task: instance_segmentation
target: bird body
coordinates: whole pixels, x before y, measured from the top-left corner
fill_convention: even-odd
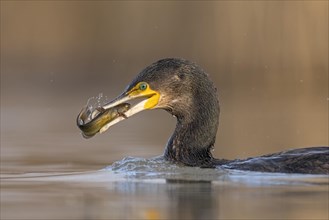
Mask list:
[[[119,117],[115,118],[107,125],[106,129],[111,126],[143,110],[156,109],[163,109],[177,118],[176,128],[167,143],[164,154],[165,159],[172,162],[189,166],[204,167],[214,167],[218,166],[230,169],[234,169],[267,172],[300,173],[329,174],[329,147],[317,147],[298,149],[241,160],[233,160],[217,159],[213,157],[211,152],[214,146],[219,123],[219,116],[220,110],[216,87],[210,79],[207,73],[194,63],[183,59],[171,58],[166,58],[158,61],[145,68],[137,76],[127,87],[123,93],[114,100],[103,106],[104,109],[109,109],[131,100],[138,98],[143,99],[124,113],[126,117]]]

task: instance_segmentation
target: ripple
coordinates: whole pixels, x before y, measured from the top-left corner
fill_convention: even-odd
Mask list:
[[[119,161],[113,163],[112,165],[105,168],[102,170],[114,171],[112,172],[118,173],[125,174],[126,177],[141,178],[181,179],[182,180],[202,180],[206,181],[219,180],[229,173],[229,171],[220,168],[212,169],[208,168],[190,167],[174,164],[165,160],[161,155],[160,157],[156,157],[147,159],[145,158],[127,157]]]

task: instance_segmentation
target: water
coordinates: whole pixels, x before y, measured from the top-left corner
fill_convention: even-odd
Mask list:
[[[164,112],[147,112],[144,117],[133,117],[113,127],[110,131],[87,140],[82,138],[74,120],[79,109],[75,107],[49,110],[42,108],[8,108],[2,108],[1,114],[6,115],[1,122],[1,168],[0,219],[221,219],[328,219],[328,193],[329,181],[326,175],[277,174],[218,169],[207,169],[179,166],[166,162],[160,157],[153,157],[163,152],[163,146],[173,128],[164,127],[148,130],[149,123],[156,121],[158,126],[172,118]],[[175,126],[174,119],[171,126]]]
[[[324,175],[278,174],[250,172],[218,169],[207,169],[179,166],[171,164],[158,157],[149,159],[132,157],[127,157],[99,170],[76,172],[51,172],[12,174],[2,174],[1,179],[1,219],[217,219],[221,218],[246,219],[290,219],[294,218],[313,219],[328,219],[328,176]]]

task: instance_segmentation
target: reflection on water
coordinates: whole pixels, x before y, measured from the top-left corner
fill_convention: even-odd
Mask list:
[[[59,219],[179,219],[195,219],[244,218],[253,219],[257,218],[278,219],[298,218],[311,219],[318,218],[325,219],[329,216],[327,211],[329,179],[327,175],[276,174],[214,169],[205,169],[189,167],[182,167],[166,163],[161,158],[147,159],[129,157],[117,162],[110,166],[98,171],[66,173],[38,173],[16,174],[3,174],[1,178],[1,219],[44,219],[49,217]]]

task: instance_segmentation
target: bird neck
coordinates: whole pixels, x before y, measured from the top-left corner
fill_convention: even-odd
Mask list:
[[[219,110],[217,106],[212,106],[215,108],[206,109],[199,111],[191,111],[185,114],[175,115],[177,118],[177,122],[175,130],[168,142],[167,145],[164,156],[167,160],[179,163],[190,166],[208,167],[212,167],[213,161],[212,151],[216,136],[218,126],[218,122]],[[195,115],[191,115],[191,112],[195,112]]]

